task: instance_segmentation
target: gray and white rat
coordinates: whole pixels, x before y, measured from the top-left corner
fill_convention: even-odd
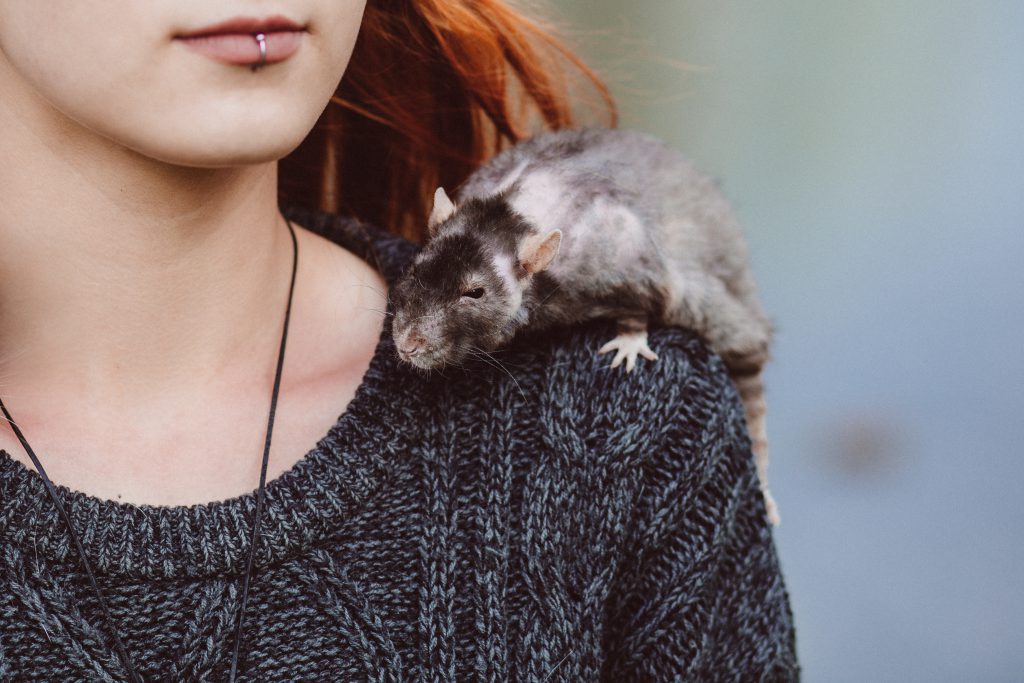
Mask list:
[[[442,187],[436,191],[428,226],[430,238],[390,294],[395,307],[393,334],[400,358],[426,370],[460,362],[472,354],[496,350],[524,328],[534,330],[597,318],[615,319],[618,335],[597,352],[616,352],[611,368],[625,361],[627,373],[634,369],[638,355],[654,362],[658,356],[647,346],[647,322],[688,327],[700,334],[723,359],[742,397],[770,522],[778,523],[777,508],[766,486],[767,448],[762,368],[768,359],[773,327],[758,302],[744,238],[734,212],[714,182],[659,140],[636,132],[611,129],[582,129],[541,134],[503,152],[469,176],[452,203]]]

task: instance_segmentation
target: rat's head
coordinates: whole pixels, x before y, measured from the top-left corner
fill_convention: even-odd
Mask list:
[[[523,302],[534,273],[546,269],[556,256],[561,236],[558,230],[541,235],[501,197],[469,200],[457,209],[440,187],[436,192],[429,224],[430,239],[417,256],[409,270],[392,289],[391,296],[395,309],[393,332],[398,354],[406,362],[427,369],[458,362],[480,351],[491,351],[509,341],[526,318]]]

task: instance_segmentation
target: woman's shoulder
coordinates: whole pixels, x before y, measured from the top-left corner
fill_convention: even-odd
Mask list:
[[[653,327],[649,332],[649,344],[658,355],[657,361],[640,360],[632,372],[610,367],[610,355],[598,355],[597,350],[616,334],[614,321],[594,320],[579,324],[519,335],[510,346],[486,359],[472,361],[462,372],[472,376],[466,390],[482,396],[484,414],[497,410],[512,414],[522,432],[533,430],[545,451],[554,451],[601,467],[631,464],[696,472],[712,465],[718,442],[729,442],[729,451],[745,461],[750,453],[742,406],[723,362],[694,331],[678,327]]]
[[[610,367],[612,356],[599,354],[597,350],[616,335],[615,322],[598,318],[571,326],[521,334],[512,345],[512,350],[524,354],[539,367],[545,379],[545,387],[553,399],[568,403],[584,397],[590,410],[599,410],[608,414],[615,412],[655,411],[653,416],[679,420],[680,414],[703,408],[708,404],[731,399],[731,382],[724,364],[696,332],[682,327],[656,326],[649,329],[649,344],[659,357],[655,362],[639,358],[633,371]]]
[[[682,680],[707,680],[726,670],[760,680],[798,680],[792,619],[753,460],[741,402],[721,359],[692,330],[662,326],[649,331],[649,346],[659,355],[657,362],[640,362],[631,374],[609,367],[609,358],[595,353],[614,333],[614,322],[596,321],[518,340],[513,347],[542,378],[534,387],[540,442],[522,480],[524,538],[551,539],[558,549],[544,560],[572,565],[547,576],[586,577],[581,594],[603,585],[607,599],[604,609],[611,679],[631,680],[655,670]],[[606,582],[600,572],[605,569],[614,576]]]

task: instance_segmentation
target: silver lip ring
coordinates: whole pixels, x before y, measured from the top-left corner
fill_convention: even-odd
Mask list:
[[[251,67],[254,72],[266,64],[267,49],[266,46],[266,37],[264,33],[257,33],[254,37],[257,42],[259,50],[259,61]]]

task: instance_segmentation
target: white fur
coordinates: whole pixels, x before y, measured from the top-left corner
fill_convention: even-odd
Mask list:
[[[566,227],[560,224],[564,217],[565,198],[569,193],[568,189],[559,181],[555,175],[544,171],[536,171],[522,180],[521,191],[516,193],[511,199],[512,208],[543,232]]]
[[[445,225],[437,234],[439,235],[454,236],[463,235],[467,233],[465,221],[461,220],[455,220]]]
[[[608,251],[616,254],[616,259],[621,262],[628,262],[636,259],[648,251],[648,232],[638,216],[629,208],[621,204],[598,198],[580,220],[583,225],[598,225],[602,223],[611,228],[606,230],[588,230],[588,235],[599,235],[610,242],[603,247]]]
[[[514,310],[518,310],[521,306],[523,295],[522,288],[515,275],[514,268],[514,262],[509,256],[502,254],[496,254],[492,256],[492,261],[495,271],[503,281],[510,295],[510,307]]]
[[[499,194],[509,189],[519,178],[528,165],[530,161],[522,161],[507,175],[502,178],[497,185],[494,191],[494,194]]]

